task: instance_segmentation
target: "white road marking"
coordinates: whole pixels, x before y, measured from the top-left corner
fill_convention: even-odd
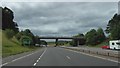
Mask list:
[[[5,65],[9,63],[5,63],[1,65],[0,66],[1,67]]]
[[[39,62],[39,60],[36,61]]]
[[[38,63],[34,63],[34,67],[36,64]]]
[[[40,61],[40,58],[39,59]]]
[[[24,58],[34,54],[38,52],[37,50],[36,52],[23,56],[13,60],[9,62],[7,62],[1,65],[0,66],[3,66],[8,64],[12,62],[15,62],[16,61]]]
[[[69,59],[72,59],[68,56],[65,56]]]
[[[40,60],[41,58],[45,53],[47,49],[47,47],[42,54],[37,60],[34,64],[33,66],[37,66],[36,65]]]
[[[82,54],[90,56],[97,58],[106,60],[111,61],[116,63],[120,63],[119,61],[114,60],[110,59],[97,56],[85,53],[76,51],[70,50],[68,51],[70,51]],[[68,50],[67,48],[66,50]]]

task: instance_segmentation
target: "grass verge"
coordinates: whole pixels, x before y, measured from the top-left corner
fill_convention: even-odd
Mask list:
[[[26,46],[25,48],[25,46],[21,46],[19,41],[14,37],[12,39],[8,39],[4,33],[4,31],[2,31],[2,36],[1,34],[2,38],[2,56],[3,58],[9,56],[18,54],[30,51],[36,50],[38,48],[36,47],[30,47]],[[0,31],[0,33],[1,33],[1,32]]]
[[[0,59],[2,55],[2,30],[0,30]]]

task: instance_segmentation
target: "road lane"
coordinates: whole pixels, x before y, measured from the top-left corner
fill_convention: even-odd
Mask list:
[[[62,66],[71,65],[68,63],[68,59],[67,59],[65,54],[64,56],[64,52],[61,52],[61,49],[55,47],[51,47],[46,49],[48,50],[46,52],[41,59],[37,64],[36,66]],[[63,53],[63,54],[62,55],[62,53]]]
[[[118,63],[113,62],[106,60],[101,59],[89,56],[78,53],[64,49],[65,48],[53,47],[48,47],[36,53],[29,56],[15,61],[5,65],[6,66],[118,66]]]
[[[33,66],[33,65],[36,61],[38,57],[42,54],[45,49],[44,48],[34,52],[32,53],[34,54],[23,55],[25,56],[20,57],[5,63],[3,63],[3,66]]]
[[[66,50],[62,48],[54,47],[56,48],[48,48],[46,52],[42,58],[38,63],[37,66],[118,66],[118,63],[113,62],[106,60],[101,59],[89,56],[74,52]],[[69,60],[68,58],[69,56]]]
[[[40,60],[45,53],[47,49],[47,47],[37,60],[34,64],[33,66],[37,66],[36,65]]]

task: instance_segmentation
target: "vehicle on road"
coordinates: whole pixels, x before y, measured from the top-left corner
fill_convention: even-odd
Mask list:
[[[114,50],[118,49],[116,50],[120,49],[120,40],[111,40],[113,41],[109,41],[109,45],[110,49],[116,49]]]
[[[47,47],[47,45],[42,45],[43,47]]]
[[[104,49],[109,49],[111,48],[107,45],[105,45],[100,48]]]
[[[40,47],[40,44],[35,44],[36,47]]]

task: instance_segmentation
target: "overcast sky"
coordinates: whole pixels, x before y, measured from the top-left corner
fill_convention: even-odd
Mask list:
[[[14,2],[9,3],[3,3],[2,6],[6,6],[11,9],[13,10],[15,18],[14,17],[14,21],[18,23],[20,30],[29,29],[36,35],[43,36],[71,36],[75,35],[79,33],[85,33],[91,29],[93,28],[96,29],[100,27],[102,27],[104,29],[106,28],[108,21],[112,18],[114,14],[118,12],[118,3],[116,2],[38,2],[40,3],[34,2]]]

